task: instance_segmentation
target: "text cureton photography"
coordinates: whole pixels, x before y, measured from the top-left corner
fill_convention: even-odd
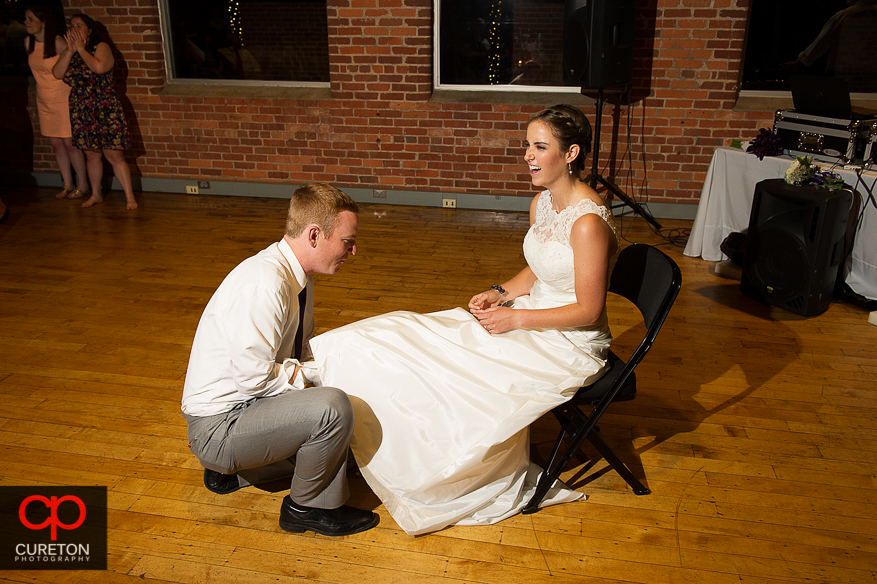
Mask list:
[[[0,535],[0,570],[105,570],[107,565],[107,488],[103,486],[75,486],[23,487],[0,487],[0,518],[5,528]]]

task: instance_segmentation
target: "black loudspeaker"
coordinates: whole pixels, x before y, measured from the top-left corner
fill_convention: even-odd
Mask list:
[[[567,0],[565,4],[563,40],[563,80],[566,85],[575,85],[585,88],[599,89],[629,85],[632,80],[632,71],[636,0]]]
[[[844,255],[845,240],[853,197],[851,189],[830,190],[813,186],[793,186],[780,179],[771,179],[760,182],[756,185],[744,255],[741,284],[741,290],[749,297],[807,317],[825,312],[833,297],[840,263]]]

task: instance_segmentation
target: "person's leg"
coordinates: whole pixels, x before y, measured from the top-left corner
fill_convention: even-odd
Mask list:
[[[84,207],[90,207],[103,201],[101,186],[103,171],[102,155],[100,150],[87,150],[85,153],[87,172],[91,186],[91,197],[81,205]]]
[[[78,198],[89,191],[89,179],[87,173],[85,156],[82,151],[75,147],[71,138],[63,138],[62,140],[72,167],[76,175],[77,188],[79,192],[76,196],[69,198]]]
[[[64,143],[63,138],[57,137],[50,137],[49,140],[53,150],[54,154],[63,182],[63,191],[55,195],[57,199],[64,198],[75,189],[74,181],[71,166],[71,161]]]
[[[294,458],[279,461],[260,467],[249,469],[241,469],[237,471],[238,486],[241,488],[281,480],[289,480],[293,475],[295,471],[295,467]]]
[[[303,391],[293,391],[271,398],[256,399],[240,406],[230,413],[200,420],[188,416],[190,445],[204,466],[215,472],[205,471],[205,486],[220,494],[227,494],[240,487],[229,482],[237,476],[225,474],[266,465],[295,456],[295,470],[289,495],[282,499],[279,524],[286,532],[299,533],[310,530],[327,536],[341,536],[362,532],[377,524],[378,516],[373,512],[344,505],[349,493],[346,478],[347,454],[354,421],[354,413],[348,397],[340,390],[322,387]]]
[[[221,426],[215,426],[210,440],[204,442],[190,432],[190,442],[196,455],[205,467],[224,474],[231,474],[242,470],[266,466],[277,461],[295,458],[295,472],[291,483],[290,496],[297,503],[311,507],[332,508],[341,506],[349,495],[346,479],[347,456],[354,418],[352,407],[346,394],[334,388],[316,388],[305,391],[292,391],[275,397],[255,399],[232,412]]]
[[[123,151],[104,149],[104,154],[112,166],[116,178],[122,187],[126,197],[127,205],[127,209],[131,210],[136,209],[138,205],[134,196],[133,188],[129,165],[125,159]]]

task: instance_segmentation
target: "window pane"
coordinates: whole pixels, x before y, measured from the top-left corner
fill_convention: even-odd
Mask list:
[[[745,90],[789,90],[789,74],[798,73],[833,76],[846,79],[852,93],[877,93],[877,32],[877,4],[870,0],[851,1],[845,0],[754,0],[751,10],[741,87]]]
[[[170,77],[180,79],[209,79],[318,82],[329,83],[327,10],[325,1],[285,0],[166,0],[173,71]]]
[[[441,3],[439,28],[440,66],[439,80],[441,85],[505,85],[562,86],[563,22],[564,0],[437,0]]]

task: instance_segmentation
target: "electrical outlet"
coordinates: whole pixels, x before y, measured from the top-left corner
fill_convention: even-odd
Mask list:
[[[210,182],[208,181],[199,181],[198,185],[199,189],[210,189]]]
[[[442,201],[442,207],[445,208],[456,208],[456,199],[447,198],[443,198]]]
[[[373,198],[387,198],[387,195],[386,190],[374,190],[373,193]]]
[[[189,194],[199,194],[199,187],[194,185],[187,185],[186,188],[186,193]]]

